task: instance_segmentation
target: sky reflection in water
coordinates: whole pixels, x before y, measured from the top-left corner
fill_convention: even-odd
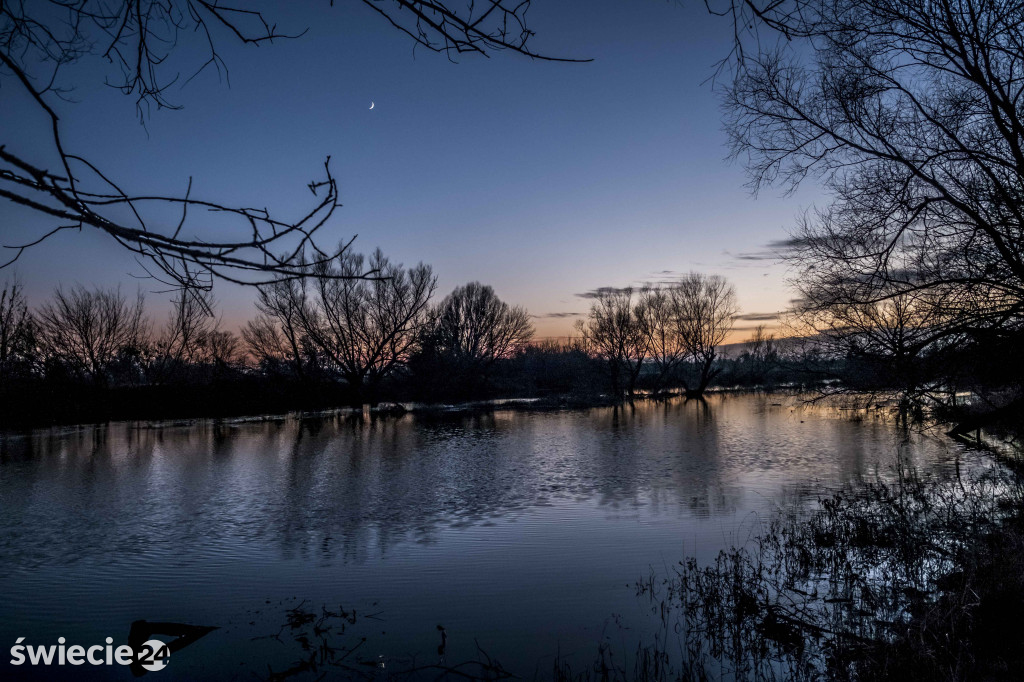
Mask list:
[[[940,439],[903,432],[882,420],[851,421],[833,413],[794,407],[794,399],[775,396],[715,396],[706,405],[694,401],[541,413],[502,411],[491,414],[356,420],[337,418],[139,428],[129,424],[43,431],[0,440],[0,569],[6,590],[0,606],[0,648],[22,635],[31,642],[50,643],[60,636],[89,645],[107,636],[123,639],[133,619],[168,620],[222,627],[176,656],[159,680],[211,676],[253,679],[251,672],[293,661],[295,651],[251,639],[278,630],[286,609],[298,603],[342,605],[377,618],[360,620],[345,636],[368,637],[364,658],[428,657],[438,644],[438,623],[449,632],[449,660],[475,653],[474,639],[511,669],[531,676],[536,665],[547,672],[552,654],[592,656],[603,637],[630,652],[647,628],[646,605],[636,598],[632,583],[693,553],[704,559],[749,537],[778,506],[812,502],[825,490],[888,471],[899,452],[922,468],[947,467],[960,451]]]

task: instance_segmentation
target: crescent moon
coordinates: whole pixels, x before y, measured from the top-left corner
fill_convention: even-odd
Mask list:
[[[374,108],[375,104],[372,100],[371,102],[371,106],[369,108],[371,111]]]

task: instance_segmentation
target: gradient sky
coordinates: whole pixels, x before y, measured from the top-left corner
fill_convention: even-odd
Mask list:
[[[184,109],[155,111],[141,126],[131,99],[102,84],[103,63],[90,59],[68,74],[75,104],[60,104],[66,144],[136,192],[183,193],[191,175],[194,195],[228,204],[267,206],[285,216],[296,216],[311,204],[306,182],[319,178],[325,156],[330,155],[344,206],[319,237],[327,245],[357,233],[356,249],[367,252],[378,246],[395,261],[431,263],[439,277],[438,298],[471,279],[493,285],[501,299],[529,308],[540,336],[565,335],[590,302],[579,295],[597,288],[660,280],[690,270],[722,274],[736,284],[743,313],[769,313],[785,308],[790,297],[782,265],[747,257],[786,235],[798,212],[819,197],[813,186],[785,199],[774,191],[751,197],[741,163],[729,163],[717,97],[708,80],[729,47],[729,22],[708,15],[699,1],[685,6],[658,0],[534,0],[529,16],[536,51],[596,60],[586,64],[543,63],[510,53],[462,57],[458,64],[417,47],[361,3],[322,1],[283,4],[267,13],[285,31],[309,29],[302,38],[257,48],[221,43],[231,85],[210,69],[167,95]],[[15,267],[33,302],[42,301],[57,284],[92,283],[155,292],[163,287],[144,279],[132,256],[103,235],[65,233],[27,253]],[[47,140],[32,105],[6,80],[0,94],[0,125],[11,148],[43,153]],[[0,202],[3,244],[40,234],[46,223],[25,211]],[[250,289],[220,283],[215,290],[229,328],[253,315]],[[202,45],[188,38],[178,53],[186,76],[203,61]],[[146,293],[158,316],[167,294]],[[756,322],[740,321],[733,341],[744,337]]]

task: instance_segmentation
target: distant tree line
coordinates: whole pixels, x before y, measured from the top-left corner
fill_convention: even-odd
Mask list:
[[[661,286],[596,290],[589,312],[576,323],[577,335],[563,342],[536,341],[529,311],[502,301],[491,287],[475,281],[458,287],[434,303],[437,279],[429,265],[402,266],[376,250],[368,257],[344,249],[340,256],[315,266],[311,276],[274,282],[259,287],[254,316],[236,333],[221,326],[212,294],[202,289],[180,289],[162,323],[149,319],[142,295],[129,296],[118,289],[58,287],[47,301],[30,310],[20,283],[11,280],[0,288],[0,398],[6,423],[167,417],[282,411],[392,402],[448,402],[507,397],[535,397],[582,404],[678,394],[700,399],[711,387],[808,388],[900,395],[903,408],[916,408],[924,397],[968,391],[987,397],[1014,385],[1021,375],[1008,328],[985,344],[950,332],[958,324],[927,294],[901,294],[868,304],[823,305],[818,297],[835,296],[830,286],[805,286],[792,314],[792,328],[805,333],[779,340],[759,326],[744,344],[724,347],[739,312],[734,287],[721,276],[691,273]],[[1002,357],[1001,371],[993,371],[993,357]]]
[[[204,289],[182,289],[175,296],[165,321],[153,321],[147,314],[144,298],[115,289],[59,286],[48,300],[30,310],[21,283],[9,281],[0,288],[0,393],[7,422],[175,416],[298,409],[396,401],[446,402],[499,397],[564,397],[582,400],[618,400],[649,392],[664,393],[677,389],[698,397],[719,378],[738,384],[770,380],[778,359],[763,334],[752,349],[732,359],[722,359],[718,350],[732,327],[737,310],[734,288],[721,277],[691,274],[668,286],[601,291],[578,327],[578,336],[562,343],[536,340],[529,312],[500,300],[493,288],[475,281],[459,286],[435,304],[436,277],[428,264],[407,267],[392,262],[378,249],[368,257],[345,250],[338,257],[317,265],[308,277],[268,283],[258,289],[254,315],[237,333],[224,328],[216,313],[217,301]]]

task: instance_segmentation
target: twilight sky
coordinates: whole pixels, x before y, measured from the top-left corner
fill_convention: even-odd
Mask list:
[[[302,38],[257,48],[220,43],[231,85],[209,68],[183,87],[174,84],[167,96],[184,109],[153,111],[142,127],[131,99],[103,85],[104,63],[93,58],[67,74],[75,103],[60,105],[65,142],[134,192],[183,193],[191,175],[194,196],[237,205],[262,206],[295,217],[312,204],[306,183],[318,177],[328,154],[344,205],[319,237],[327,245],[357,233],[356,248],[367,253],[379,245],[395,262],[431,264],[439,277],[438,299],[457,285],[476,279],[494,286],[501,299],[529,308],[540,336],[565,335],[590,302],[580,295],[597,288],[662,280],[689,269],[724,275],[736,285],[744,314],[769,313],[785,308],[789,297],[782,266],[748,257],[785,236],[797,213],[819,196],[811,185],[790,198],[766,191],[755,199],[744,186],[743,166],[728,161],[717,98],[707,79],[729,46],[729,22],[708,16],[701,1],[681,5],[661,0],[535,0],[527,18],[537,34],[530,46],[542,53],[595,59],[586,65],[540,62],[510,53],[463,57],[457,64],[419,47],[359,3],[322,1],[281,4],[267,12],[284,32],[310,29]],[[60,283],[120,285],[129,292],[141,287],[156,312],[167,300],[130,255],[102,234],[64,233],[25,254],[14,269],[36,303]],[[0,125],[23,151],[46,143],[37,113],[10,82],[0,92]],[[0,203],[0,242],[8,244],[40,235],[47,223],[9,203]],[[221,283],[215,290],[229,328],[253,315],[251,290]],[[182,81],[203,62],[202,44],[187,38],[180,51]],[[734,340],[743,339],[757,322],[740,320]]]

